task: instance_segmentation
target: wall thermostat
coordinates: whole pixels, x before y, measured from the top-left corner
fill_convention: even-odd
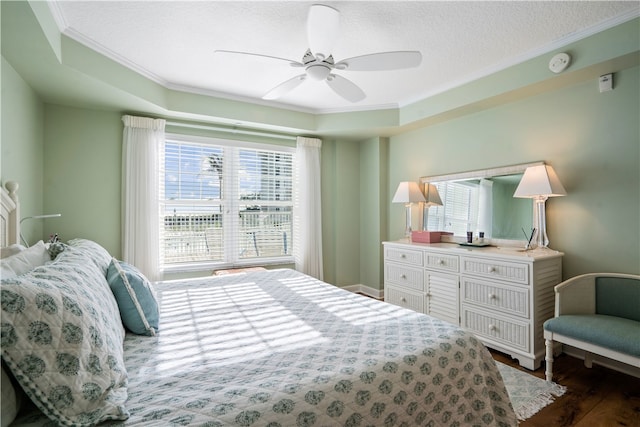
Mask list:
[[[599,78],[599,89],[600,93],[607,91],[609,91],[613,89],[613,74],[607,74],[605,75],[601,75]]]
[[[558,53],[552,57],[549,63],[549,69],[554,73],[559,73],[565,70],[569,66],[571,59],[570,55],[566,53]]]

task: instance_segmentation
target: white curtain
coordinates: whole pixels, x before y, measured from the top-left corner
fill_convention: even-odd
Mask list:
[[[313,138],[298,137],[296,152],[296,181],[298,186],[294,206],[294,224],[295,230],[294,249],[296,269],[304,273],[319,279],[323,280],[321,201],[321,140]]]
[[[491,237],[492,235],[493,202],[493,182],[485,179],[481,179],[479,187],[478,216],[478,226],[477,231],[485,233],[485,237]]]
[[[165,120],[131,116],[126,115],[121,118],[124,122],[122,160],[123,167],[122,186],[122,232],[123,260],[135,266],[151,280],[160,280],[159,222],[160,218],[159,205],[159,175],[158,170],[161,150],[163,146],[165,137]]]

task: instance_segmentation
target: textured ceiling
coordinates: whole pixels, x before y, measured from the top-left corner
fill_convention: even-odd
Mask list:
[[[293,1],[195,1],[51,1],[50,6],[63,33],[76,40],[169,88],[313,112],[352,111],[403,106],[542,54],[554,51],[571,42],[638,16],[640,8],[638,1],[591,1],[509,2],[357,1],[322,2],[340,10],[340,30],[337,43],[332,53],[336,60],[378,52],[401,50],[419,50],[424,57],[419,67],[405,70],[369,72],[335,71],[362,87],[367,96],[363,101],[351,103],[334,94],[324,82],[307,81],[277,101],[265,101],[260,98],[278,84],[300,73],[300,69],[293,68],[282,62],[254,57],[222,57],[213,54],[215,50],[243,51],[300,61],[307,48],[306,19],[311,2]]]

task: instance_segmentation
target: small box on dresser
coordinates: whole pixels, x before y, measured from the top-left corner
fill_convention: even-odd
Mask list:
[[[441,242],[441,237],[444,235],[450,235],[454,234],[449,232],[431,231],[412,231],[411,238],[412,242],[419,243],[437,243]]]
[[[519,360],[520,364],[529,369],[537,369],[545,356],[542,322],[554,316],[554,286],[561,282],[562,262],[562,253],[553,250],[531,251],[519,251],[513,248],[500,249],[493,247],[476,248],[462,247],[454,243],[423,244],[404,241],[384,242],[384,293],[386,301],[448,321],[472,331],[488,346],[504,352]]]

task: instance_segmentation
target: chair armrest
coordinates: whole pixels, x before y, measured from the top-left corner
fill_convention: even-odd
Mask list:
[[[555,303],[555,316],[570,314],[595,314],[596,305],[595,280],[601,274],[586,274],[571,278],[555,286],[554,290],[556,294]]]

